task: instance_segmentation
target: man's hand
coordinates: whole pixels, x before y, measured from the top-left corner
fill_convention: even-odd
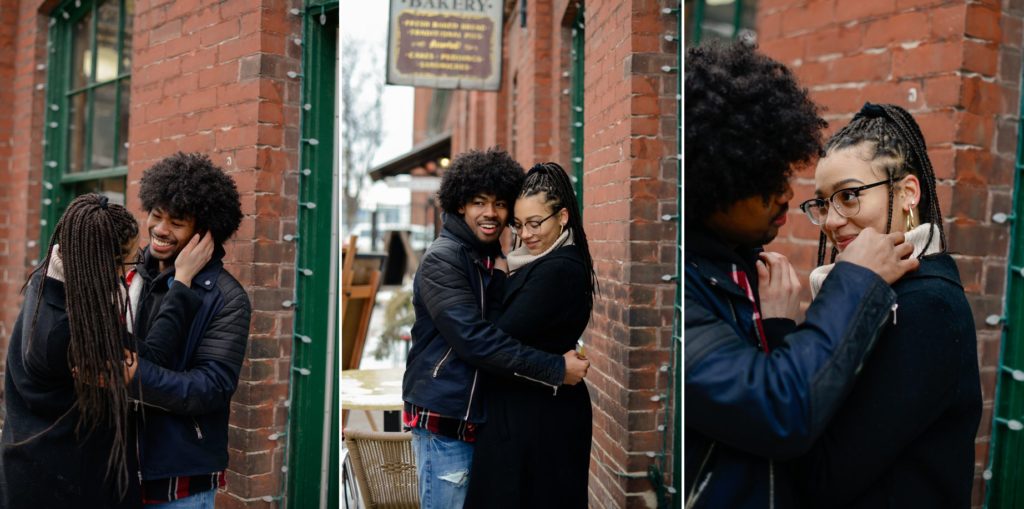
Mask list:
[[[859,265],[873,271],[888,283],[892,284],[908,272],[917,269],[919,265],[919,260],[915,258],[910,258],[914,248],[912,244],[905,242],[905,236],[901,231],[888,234],[882,234],[871,228],[864,228],[837,258],[837,261],[845,261]]]
[[[210,259],[212,255],[214,247],[214,243],[211,234],[207,232],[200,238],[199,234],[195,234],[177,256],[175,260],[175,272],[174,279],[187,286],[191,286],[191,281],[195,276],[206,264]]]
[[[801,284],[792,266],[786,257],[778,253],[772,252],[762,252],[756,264],[758,275],[762,318],[786,318],[796,321],[800,316],[800,298]]]
[[[579,357],[575,350],[570,350],[563,355],[565,362],[565,378],[563,383],[569,385],[575,385],[581,381],[586,376],[590,365],[590,361]]]

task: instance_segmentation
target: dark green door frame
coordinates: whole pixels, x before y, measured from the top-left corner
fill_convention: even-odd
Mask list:
[[[571,134],[570,138],[571,152],[571,175],[582,215],[584,186],[584,86],[585,54],[585,5],[580,5],[571,26],[571,33],[572,37],[570,54],[571,58]]]
[[[296,301],[292,355],[290,410],[288,436],[286,501],[289,508],[338,507],[338,366],[335,346],[338,342],[338,268],[339,249],[337,195],[337,162],[334,151],[337,136],[335,123],[338,45],[338,1],[308,2],[303,14],[302,133],[300,152],[299,205],[297,216]]]
[[[1021,482],[1024,471],[1020,462],[1021,455],[1024,451],[1024,439],[1022,435],[1024,416],[1024,309],[1024,248],[1022,222],[1020,218],[1024,218],[1024,198],[1021,194],[1024,168],[1024,103],[1018,113],[1018,134],[1013,197],[1013,214],[1007,218],[1012,222],[1007,274],[1005,306],[1002,317],[990,317],[1004,322],[1001,340],[991,438],[989,445],[989,463],[982,476],[986,483],[985,507],[994,508],[1024,507],[1024,486]]]

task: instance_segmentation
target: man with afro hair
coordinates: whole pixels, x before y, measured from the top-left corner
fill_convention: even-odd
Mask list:
[[[784,508],[796,505],[785,466],[775,462],[806,452],[845,398],[883,323],[896,308],[891,283],[918,265],[915,259],[903,260],[913,250],[900,233],[885,235],[866,228],[845,250],[798,327],[800,284],[790,263],[781,254],[763,252],[761,246],[773,240],[787,219],[793,169],[811,162],[820,154],[823,119],[787,67],[757,52],[750,44],[740,43],[694,47],[687,51],[684,76],[685,140],[685,247],[684,328],[686,427],[685,475],[687,507]]]
[[[169,370],[141,358],[136,376],[145,410],[139,440],[143,500],[147,504],[186,504],[190,507],[213,508],[216,490],[224,485],[224,474],[228,461],[227,441],[230,400],[236,389],[248,339],[251,311],[249,298],[240,283],[223,267],[224,243],[238,230],[242,217],[239,195],[233,180],[205,155],[178,153],[161,160],[143,173],[138,196],[147,215],[145,223],[150,242],[128,284],[134,318],[129,325],[137,338],[144,338],[156,317],[163,299],[175,278],[174,260],[188,243],[213,244],[213,253],[209,261],[191,281],[191,289],[203,300]]]
[[[503,257],[499,240],[524,180],[524,169],[504,151],[492,148],[486,151],[471,151],[458,155],[443,175],[438,197],[444,212],[443,231],[427,250],[413,281],[415,318],[403,385],[403,423],[412,430],[422,508],[461,508],[467,492],[475,428],[486,420],[481,399],[485,396],[478,370],[509,377],[517,377],[545,386],[555,393],[561,384],[577,384],[585,375],[590,363],[572,351],[559,356],[525,346],[492,325],[495,303],[488,302],[498,293],[505,274],[495,266]]]

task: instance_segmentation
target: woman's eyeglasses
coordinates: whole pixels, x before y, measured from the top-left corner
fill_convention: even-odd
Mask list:
[[[144,250],[141,248],[139,248],[134,258],[130,261],[123,262],[119,265],[126,267],[131,267],[133,268],[138,265],[142,263],[143,259]],[[126,256],[126,259],[132,257]]]
[[[857,187],[841,189],[833,193],[827,200],[820,198],[810,199],[800,204],[800,208],[814,225],[822,225],[827,219],[830,204],[841,217],[849,218],[856,215],[860,209],[860,194],[865,190],[888,183],[889,179]]]
[[[549,219],[560,212],[561,208],[541,220],[535,220],[527,221],[524,223],[519,223],[515,222],[510,225],[510,228],[513,234],[520,237],[525,232],[533,234],[537,234],[540,230],[542,224]]]

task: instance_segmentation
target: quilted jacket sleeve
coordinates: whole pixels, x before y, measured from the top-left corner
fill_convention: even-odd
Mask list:
[[[850,390],[855,377],[888,316],[896,295],[885,282],[869,270],[847,263],[840,263],[826,281],[818,297],[808,309],[806,321],[785,337],[784,344],[767,355],[739,334],[731,325],[713,313],[697,298],[699,281],[687,274],[684,320],[685,392],[688,427],[735,448],[765,457],[788,458],[801,454],[811,447]]]
[[[213,319],[198,346],[187,370],[179,372],[167,369],[141,358],[137,376],[141,381],[143,399],[144,403],[157,406],[176,414],[199,415],[227,406],[236,389],[248,339],[251,311],[251,305],[243,288],[231,279],[231,284],[222,286],[225,305]]]
[[[469,363],[499,375],[508,376],[521,375],[555,387],[561,385],[564,379],[565,367],[563,357],[525,346],[484,319],[475,296],[485,290],[481,286],[475,289],[464,269],[457,265],[460,256],[455,249],[437,249],[425,258],[420,269],[420,292],[429,313],[440,334],[460,358]]]

